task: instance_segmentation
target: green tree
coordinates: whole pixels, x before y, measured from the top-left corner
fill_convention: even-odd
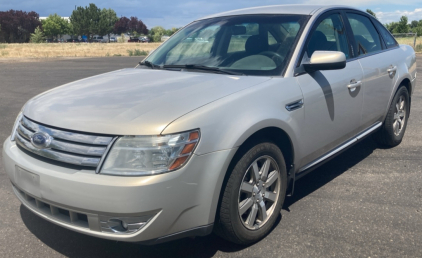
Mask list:
[[[174,28],[173,26],[173,28],[166,30],[166,31],[165,35],[170,36],[171,36],[179,30],[179,28]]]
[[[370,9],[366,9],[366,12],[370,14],[376,18],[377,18],[375,13],[371,10]]]
[[[35,29],[34,33],[31,33],[30,39],[32,43],[41,43],[45,42],[45,37],[43,32],[40,28],[39,26]]]
[[[417,33],[417,36],[422,36],[422,26],[419,26],[413,29],[414,34],[415,33]]]
[[[418,27],[418,21],[414,20],[410,23],[410,28],[414,28]]]
[[[408,33],[409,31],[408,20],[407,16],[402,16],[396,27],[393,31],[395,33]]]
[[[159,42],[161,41],[161,37],[165,35],[166,34],[166,30],[162,27],[161,26],[157,26],[150,29],[149,34],[150,39],[154,42]]]
[[[52,15],[50,15],[44,20],[42,20],[42,25],[45,36],[58,37],[59,35],[63,35],[69,33],[69,22],[60,16],[56,14]]]
[[[86,35],[90,41],[93,35],[98,33],[98,29],[99,25],[101,11],[95,4],[91,3],[87,7],[83,7],[79,6],[72,13],[70,17],[70,21],[73,27],[73,32],[77,35]]]
[[[385,24],[385,27],[391,32],[389,33],[394,33],[395,30],[398,25],[398,22],[390,22],[392,23]]]
[[[100,17],[96,33],[101,36],[106,35],[108,35],[108,40],[110,43],[110,35],[113,31],[115,23],[119,20],[117,16],[115,11],[112,9],[107,9],[103,8],[100,13]]]

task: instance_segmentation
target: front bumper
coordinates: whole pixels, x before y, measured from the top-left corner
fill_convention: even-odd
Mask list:
[[[215,214],[222,182],[229,163],[234,154],[236,149],[220,151],[202,155],[193,155],[189,161],[183,168],[176,171],[160,175],[137,177],[123,177],[102,175],[90,170],[77,170],[50,164],[37,159],[26,154],[21,150],[8,138],[5,142],[3,148],[3,157],[5,169],[13,185],[15,193],[24,205],[40,216],[56,224],[75,231],[93,236],[120,241],[139,242],[160,239],[193,229],[201,229],[214,223]],[[132,233],[101,232],[101,217],[149,217],[148,221],[139,231]],[[69,218],[64,218],[62,213],[57,216],[49,210],[57,209],[68,211]],[[209,229],[196,231],[200,234],[208,233]]]

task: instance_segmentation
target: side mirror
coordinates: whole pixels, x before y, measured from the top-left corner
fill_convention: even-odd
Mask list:
[[[335,70],[342,69],[346,67],[346,57],[344,53],[339,51],[315,51],[312,55],[310,59],[309,63],[307,63],[303,64],[305,71],[309,73],[314,72],[320,70]]]

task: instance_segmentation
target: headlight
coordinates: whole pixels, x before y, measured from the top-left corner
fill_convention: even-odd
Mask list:
[[[176,134],[160,136],[125,136],[118,139],[114,144],[100,172],[101,174],[131,176],[138,176],[159,174],[175,170],[180,168],[186,163],[193,152],[199,140],[200,136],[199,130],[195,130]]]
[[[18,115],[15,121],[12,132],[10,137],[11,141],[15,141],[15,139],[17,132],[17,127],[18,127],[21,120],[23,116],[23,111],[21,111]]]

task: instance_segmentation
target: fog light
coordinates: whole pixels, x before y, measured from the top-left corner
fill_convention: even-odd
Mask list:
[[[111,233],[129,234],[138,231],[146,225],[150,219],[154,217],[155,213],[154,214],[136,217],[118,217],[100,216],[101,231]]]
[[[123,221],[122,222],[122,226],[126,231],[128,229],[128,225],[127,222]]]

